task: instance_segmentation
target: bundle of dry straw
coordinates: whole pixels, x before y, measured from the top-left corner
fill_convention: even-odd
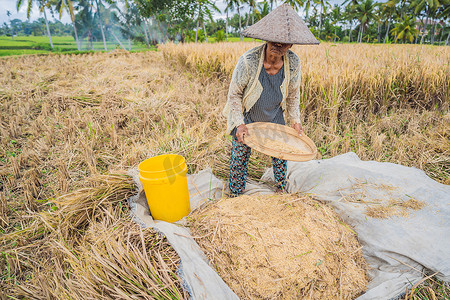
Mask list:
[[[32,215],[31,222],[23,224],[23,228],[0,236],[1,255],[0,266],[3,272],[0,282],[0,287],[10,295],[34,299],[136,299],[136,296],[143,299],[181,299],[186,297],[176,272],[179,262],[179,257],[165,239],[152,229],[142,229],[130,219],[126,199],[136,191],[130,177],[118,174],[94,176],[88,179],[89,186],[61,196],[54,201],[55,205],[50,209]]]
[[[353,230],[339,219],[331,208],[307,196],[291,195],[248,196],[244,195],[236,198],[225,198],[194,213],[191,219],[191,230],[213,265],[224,280],[242,299],[299,299],[307,297],[314,299],[352,299],[364,292],[367,282],[366,273],[366,264],[362,256],[361,247]]]

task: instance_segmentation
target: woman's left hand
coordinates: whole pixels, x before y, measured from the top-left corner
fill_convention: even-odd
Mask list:
[[[303,129],[301,124],[299,123],[295,123],[292,125],[292,129],[293,127],[298,133],[300,137],[303,133]]]

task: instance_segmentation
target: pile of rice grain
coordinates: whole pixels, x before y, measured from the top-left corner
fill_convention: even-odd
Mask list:
[[[365,261],[362,256],[361,247],[353,230],[341,221],[333,210],[328,206],[307,196],[294,194],[290,195],[272,195],[242,196],[234,198],[225,198],[193,213],[190,223],[192,232],[200,246],[205,252],[218,273],[241,299],[270,298],[290,299],[307,297],[313,299],[353,299],[364,292],[367,282]]]

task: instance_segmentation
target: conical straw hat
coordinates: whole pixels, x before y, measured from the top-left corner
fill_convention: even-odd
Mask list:
[[[289,4],[283,4],[271,12],[255,24],[246,29],[242,32],[243,36],[259,39],[266,41],[290,44],[319,44],[319,41],[314,36],[304,22]]]

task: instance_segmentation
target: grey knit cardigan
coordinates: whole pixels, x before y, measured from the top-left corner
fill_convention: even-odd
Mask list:
[[[232,129],[244,123],[243,110],[249,111],[260,97],[263,89],[261,84],[258,79],[263,65],[265,54],[266,44],[256,47],[246,52],[240,57],[232,75],[228,93],[227,102],[223,111],[223,115],[227,118],[227,133],[231,133]],[[295,123],[300,123],[300,117],[299,106],[301,73],[300,70],[300,60],[296,54],[289,49],[284,58],[285,77],[280,87],[282,95],[282,99],[281,104],[282,110],[287,112],[288,121]]]

